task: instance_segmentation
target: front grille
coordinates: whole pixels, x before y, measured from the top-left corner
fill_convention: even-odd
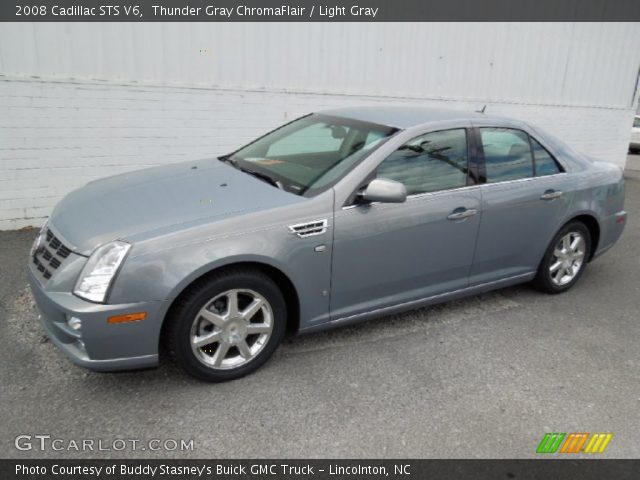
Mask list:
[[[68,247],[64,246],[60,240],[54,235],[50,229],[47,229],[46,236],[46,241],[49,247],[59,256],[64,259],[68,257],[71,251]]]
[[[39,247],[35,251],[32,257],[33,263],[37,271],[41,274],[42,278],[46,280],[50,279],[54,271],[58,269],[67,257],[71,254],[72,250],[63,244],[53,233],[50,229],[47,229]]]
[[[44,264],[40,261],[36,255],[34,255],[33,260],[33,262],[37,269],[42,275],[44,279],[48,279],[52,276],[51,271],[46,268]]]

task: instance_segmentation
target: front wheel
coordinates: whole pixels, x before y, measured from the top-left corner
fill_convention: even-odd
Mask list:
[[[171,356],[188,373],[205,381],[219,382],[238,378],[254,371],[267,361],[283,338],[286,330],[286,308],[283,296],[276,284],[267,276],[258,271],[240,269],[213,275],[190,290],[180,299],[168,319],[167,339]]]
[[[587,263],[591,246],[591,238],[589,230],[582,222],[574,221],[564,226],[556,235],[549,246],[539,267],[534,283],[542,291],[553,294],[564,292],[572,287],[583,273]]]

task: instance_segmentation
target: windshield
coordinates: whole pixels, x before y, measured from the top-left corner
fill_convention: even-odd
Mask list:
[[[312,114],[285,125],[222,159],[230,162],[240,169],[264,179],[285,190],[299,195],[313,196],[332,186],[367,155],[398,130],[394,128],[348,119],[318,114]]]

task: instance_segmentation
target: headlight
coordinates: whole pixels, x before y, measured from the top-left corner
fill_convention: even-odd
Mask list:
[[[34,240],[31,250],[30,254],[31,256],[35,255],[38,250],[41,246],[43,241],[46,234],[47,229],[48,225],[48,221],[45,221],[38,234]]]
[[[90,301],[101,303],[105,301],[110,285],[122,262],[131,246],[130,244],[120,241],[115,241],[96,248],[85,265],[76,283],[74,290],[74,294]]]

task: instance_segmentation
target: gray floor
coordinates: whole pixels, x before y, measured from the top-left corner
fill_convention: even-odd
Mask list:
[[[153,438],[194,439],[193,452],[167,454],[176,457],[535,457],[535,448],[545,432],[614,432],[614,437],[604,457],[638,457],[640,441],[638,422],[640,407],[640,257],[636,250],[640,237],[640,157],[630,155],[627,188],[628,227],[620,242],[607,254],[590,265],[578,287],[561,296],[547,296],[522,286],[341,330],[288,340],[261,371],[242,380],[214,386],[191,380],[169,365],[150,371],[115,374],[93,374],[71,365],[44,337],[31,312],[24,267],[33,232],[0,232],[0,457],[161,456],[148,451],[117,453],[17,452],[12,445],[17,434],[47,434],[69,440],[125,438],[147,440]]]

